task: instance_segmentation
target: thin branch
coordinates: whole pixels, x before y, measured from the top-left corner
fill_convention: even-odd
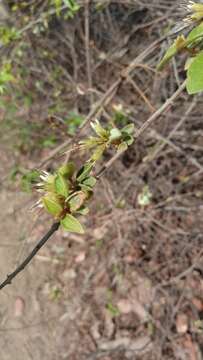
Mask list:
[[[94,100],[92,90],[92,80],[91,63],[90,44],[90,13],[89,15],[90,0],[86,0],[85,7],[85,46],[86,60],[87,74],[88,82],[88,86],[90,93],[90,105],[92,106]]]
[[[100,100],[94,104],[93,104],[89,113],[76,132],[74,139],[76,143],[79,136],[83,129],[85,129],[89,122],[93,120],[97,115],[101,108],[108,105],[124,81],[129,78],[129,77],[135,69],[135,68],[140,66],[140,65],[146,57],[150,55],[161,42],[166,39],[166,34],[164,36],[155,41],[147,48],[136,57],[120,74],[118,78],[102,96]],[[73,139],[68,139],[57,147],[45,158],[39,163],[38,168],[42,167],[53,158],[68,146],[73,143]]]
[[[26,258],[11,274],[7,275],[7,277],[0,285],[0,290],[4,288],[7,285],[11,284],[12,280],[30,263],[33,258],[42,247],[54,233],[58,230],[60,223],[58,222],[54,223],[53,223],[50,229],[42,238],[34,248],[32,251]]]
[[[58,223],[54,223],[50,229],[40,241],[24,261],[18,266],[16,270],[9,275],[7,277],[5,281],[1,284],[0,285],[0,290],[6,286],[6,285],[11,284],[12,279],[16,277],[29,263],[36,254],[46,242],[52,235],[55,231],[57,231],[60,225],[59,221]],[[176,91],[169,99],[167,99],[165,103],[147,119],[141,127],[137,130],[136,131],[134,135],[135,140],[137,140],[149,127],[158,117],[168,109],[168,107],[172,105],[177,98],[185,88],[186,84],[186,80]],[[107,169],[111,166],[113,162],[119,158],[122,153],[123,152],[118,152],[103,166],[95,176],[99,179]]]
[[[149,117],[143,124],[140,128],[135,131],[134,137],[135,141],[148,129],[150,125],[166,111],[174,102],[186,87],[186,81],[184,81],[181,85],[171,97],[166,100],[164,104]],[[100,178],[107,169],[121,156],[122,152],[118,152],[102,167],[96,176],[98,178]]]
[[[162,106],[149,117],[139,129],[135,131],[134,138],[137,140],[149,127],[159,116],[169,108],[186,87],[186,81],[184,81],[180,86],[173,94],[170,98],[168,98]]]

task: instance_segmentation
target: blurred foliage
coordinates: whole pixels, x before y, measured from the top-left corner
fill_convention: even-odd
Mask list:
[[[77,56],[74,52],[72,43],[74,31],[70,34],[76,21],[71,19],[76,15],[80,17],[80,7],[76,0],[51,0],[43,1],[39,0],[31,3],[27,1],[20,2],[14,1],[9,1],[10,8],[13,15],[8,23],[0,28],[0,39],[2,55],[0,66],[0,91],[2,95],[0,102],[4,120],[1,132],[6,136],[6,129],[15,136],[13,147],[24,154],[37,152],[41,149],[54,146],[69,136],[74,136],[84,119],[82,113],[85,108],[85,113],[89,111],[85,88],[81,91],[78,82],[80,68],[77,64]],[[97,178],[92,174],[96,163],[107,149],[111,148],[119,152],[125,151],[133,142],[134,125],[129,123],[126,111],[119,105],[114,107],[109,127],[103,127],[97,119],[91,123],[95,136],[88,137],[78,144],[78,149],[82,148],[90,156],[81,166],[78,171],[76,165],[72,163],[59,167],[52,173],[42,172],[40,176],[41,180],[38,184],[38,189],[42,194],[38,204],[59,221],[64,229],[71,232],[84,233],[84,228],[78,219],[78,215],[86,215],[89,210],[87,204],[92,195]],[[25,191],[29,192],[39,176],[38,171],[24,171],[23,167],[18,166],[12,170],[11,178],[15,178],[18,174],[22,175],[21,182],[21,188]],[[80,41],[84,42],[84,38],[78,37],[77,49],[80,50]],[[86,72],[86,61],[81,73],[83,77]],[[81,102],[77,101],[81,96]]]
[[[195,94],[199,92],[203,91],[203,74],[202,70],[203,66],[203,53],[202,49],[203,45],[203,4],[194,2],[189,0],[187,5],[185,5],[188,12],[188,16],[183,20],[186,20],[189,25],[192,26],[192,29],[186,37],[182,34],[178,36],[166,52],[163,58],[157,66],[158,70],[162,70],[163,68],[173,57],[182,52],[187,52],[188,56],[185,66],[185,70],[187,71],[186,87],[189,94]]]

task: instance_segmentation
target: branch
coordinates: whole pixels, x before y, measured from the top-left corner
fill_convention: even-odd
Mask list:
[[[167,99],[163,105],[157,110],[145,121],[141,127],[136,130],[135,131],[134,135],[134,139],[136,142],[138,138],[149,128],[151,124],[165,112],[169,107],[173,105],[174,102],[186,87],[186,81],[184,81],[171,97]],[[103,174],[123,153],[124,152],[118,152],[104,165],[96,175],[97,178],[99,179]]]
[[[45,158],[38,164],[37,168],[41,168],[48,162],[52,159],[67,147],[73,145],[73,143],[77,143],[77,141],[81,133],[86,127],[97,115],[100,110],[104,107],[108,105],[119,89],[123,82],[128,79],[138,65],[143,62],[145,58],[151,54],[154,50],[162,41],[166,39],[166,34],[159,39],[155,41],[147,48],[136,57],[120,74],[118,78],[108,89],[102,96],[101,99],[96,102],[91,108],[89,113],[76,132],[74,139],[69,139],[65,141],[57,147]]]
[[[0,290],[6,286],[7,285],[11,284],[12,280],[29,264],[32,259],[41,248],[48,240],[58,229],[60,224],[59,222],[55,222],[57,223],[53,223],[50,229],[42,238],[34,248],[32,251],[26,258],[16,269],[16,270],[11,273],[12,274],[7,275],[7,277],[0,285]]]
[[[16,277],[29,263],[36,254],[46,242],[52,235],[54,232],[58,230],[60,224],[61,223],[57,222],[52,225],[50,229],[40,241],[28,256],[17,268],[14,272],[7,276],[6,280],[1,284],[0,285],[0,290],[6,286],[6,285],[11,284],[12,279]],[[161,107],[150,116],[138,130],[136,130],[134,136],[135,140],[137,140],[149,127],[160,115],[168,109],[168,107],[172,105],[177,98],[185,88],[186,84],[185,80],[172,96],[168,99],[166,101]],[[119,152],[114,155],[99,171],[96,175],[97,179],[99,179],[107,169],[111,166],[113,162],[119,158],[123,152]]]

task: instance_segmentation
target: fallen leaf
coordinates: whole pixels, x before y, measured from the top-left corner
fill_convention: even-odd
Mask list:
[[[132,310],[138,317],[141,321],[145,322],[149,320],[148,312],[147,311],[141,303],[137,300],[136,299],[132,299],[131,302]]]
[[[75,261],[76,263],[80,263],[84,261],[86,256],[85,252],[81,252],[76,256]]]
[[[135,353],[143,354],[151,350],[152,344],[152,343],[149,337],[145,336],[133,340],[130,338],[126,337],[118,338],[114,340],[108,341],[103,341],[99,346],[100,349],[104,351],[110,351],[115,350],[120,347],[128,351],[132,359],[132,351]]]
[[[196,297],[192,299],[192,302],[193,304],[199,312],[202,311],[203,311],[203,301],[200,299]]]
[[[197,358],[197,354],[195,345],[192,340],[190,335],[187,335],[185,341],[184,340],[184,345],[188,352],[189,357],[190,356],[189,360],[198,360]]]
[[[23,314],[25,306],[25,302],[23,298],[19,297],[17,297],[15,301],[14,308],[14,316],[17,317],[21,317]]]
[[[176,329],[179,334],[183,334],[187,332],[188,330],[188,318],[186,314],[182,313],[181,313],[177,315],[176,322]]]
[[[132,310],[132,305],[130,301],[126,299],[121,299],[123,300],[119,300],[117,303],[117,306],[119,310],[122,314],[127,314],[131,312]]]

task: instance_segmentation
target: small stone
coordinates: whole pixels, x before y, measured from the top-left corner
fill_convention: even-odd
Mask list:
[[[17,297],[15,301],[14,310],[14,316],[16,317],[20,317],[22,316],[24,311],[25,305],[24,299],[20,297]]]
[[[132,310],[132,305],[130,301],[126,299],[121,299],[123,300],[118,301],[117,306],[119,310],[122,314],[129,314]]]
[[[63,277],[66,279],[75,279],[77,275],[74,269],[68,269],[63,272]]]
[[[86,256],[85,252],[81,252],[76,256],[75,261],[76,263],[80,263],[84,261]]]
[[[177,315],[176,322],[176,328],[178,333],[181,334],[185,334],[188,330],[188,318],[186,314],[181,313]]]
[[[102,226],[104,227],[95,228],[93,231],[93,237],[98,240],[100,240],[104,238],[107,232],[108,231],[106,227]]]

